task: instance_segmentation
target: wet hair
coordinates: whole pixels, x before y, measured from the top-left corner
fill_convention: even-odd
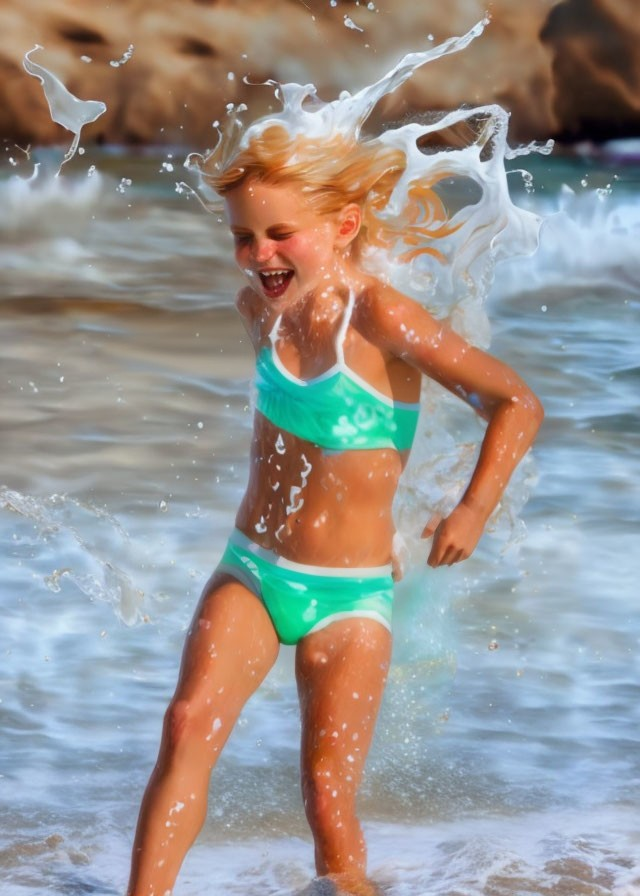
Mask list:
[[[291,133],[284,125],[273,123],[255,133],[245,146],[241,144],[235,127],[220,135],[218,146],[196,165],[204,183],[222,197],[243,183],[252,180],[271,185],[296,184],[317,214],[334,214],[351,202],[361,208],[362,226],[355,243],[357,250],[382,248],[390,251],[401,245],[400,260],[408,260],[419,254],[428,254],[444,260],[440,252],[432,245],[433,241],[452,232],[445,206],[429,182],[422,178],[410,184],[407,193],[408,201],[397,211],[389,212],[389,201],[407,166],[406,156],[401,148],[387,145],[379,138],[357,139],[352,135],[338,134],[320,138]]]

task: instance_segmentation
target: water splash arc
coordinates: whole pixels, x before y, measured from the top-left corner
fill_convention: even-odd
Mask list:
[[[72,94],[62,82],[46,68],[32,60],[31,55],[36,51],[44,48],[37,44],[25,54],[23,61],[23,67],[28,74],[39,79],[42,85],[49,108],[52,120],[74,134],[74,139],[61,164],[60,168],[74,156],[79,144],[82,128],[86,125],[95,121],[106,111],[107,107],[104,102],[97,100],[82,100]]]

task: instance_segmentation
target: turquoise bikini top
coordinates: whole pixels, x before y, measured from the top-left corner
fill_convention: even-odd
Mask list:
[[[308,380],[299,379],[287,371],[277,354],[276,343],[280,321],[279,317],[270,335],[271,345],[263,347],[258,354],[256,366],[256,408],[275,426],[328,450],[342,450],[393,448],[403,452],[411,447],[418,422],[419,403],[398,402],[371,387],[366,381],[348,368],[344,362],[343,343],[353,304],[353,296],[348,306],[336,340],[336,363],[321,375]]]

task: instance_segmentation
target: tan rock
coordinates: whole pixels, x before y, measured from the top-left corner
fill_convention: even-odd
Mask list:
[[[552,53],[553,91],[552,103],[562,137],[569,140],[589,136],[634,136],[640,134],[640,6],[637,0],[565,0],[552,11],[540,37]]]
[[[77,97],[105,101],[109,110],[87,129],[82,139],[131,144],[176,143],[202,150],[214,141],[213,122],[224,117],[226,103],[244,101],[256,115],[275,103],[272,89],[249,86],[242,79],[314,82],[327,100],[344,88],[353,90],[381,76],[403,54],[456,34],[464,33],[485,14],[483,0],[451,0],[446,4],[417,3],[404,0],[377,0],[356,2],[321,0],[130,0],[46,0],[4,0],[0,12],[0,135],[20,144],[69,143],[69,135],[51,121],[40,84],[22,70],[22,56],[37,43],[44,47],[33,58],[56,74]],[[640,17],[632,0],[493,0],[491,25],[467,50],[423,67],[399,92],[385,101],[378,115],[396,118],[422,111],[498,102],[512,113],[512,143],[561,134],[576,138],[638,132],[640,125]],[[122,65],[113,65],[134,44],[132,57]]]

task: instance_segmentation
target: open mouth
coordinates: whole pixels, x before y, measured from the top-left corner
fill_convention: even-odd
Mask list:
[[[293,276],[293,270],[279,269],[281,270],[263,271],[259,272],[259,276],[265,295],[270,298],[278,298],[285,292]]]

